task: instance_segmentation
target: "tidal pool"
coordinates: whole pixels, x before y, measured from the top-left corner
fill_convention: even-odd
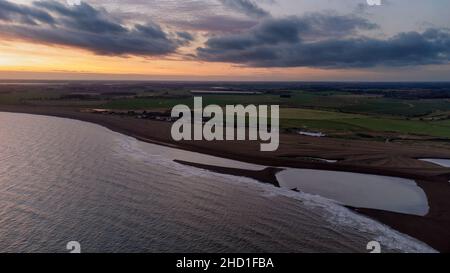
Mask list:
[[[419,159],[419,160],[431,163],[445,167],[449,167],[450,169],[450,159]]]
[[[427,197],[423,190],[412,180],[400,178],[344,172],[327,171],[304,169],[287,169],[277,174],[277,178],[282,188],[293,189],[331,199],[345,205],[361,208],[369,208],[402,213],[423,216],[428,213],[429,207]]]

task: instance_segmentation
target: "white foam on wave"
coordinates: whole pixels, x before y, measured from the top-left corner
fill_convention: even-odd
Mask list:
[[[348,209],[338,202],[316,195],[300,192],[296,192],[281,188],[277,188],[267,184],[263,184],[252,179],[241,177],[237,179],[233,177],[233,179],[226,179],[237,184],[242,183],[249,183],[261,189],[263,196],[270,198],[281,196],[301,201],[305,205],[311,208],[320,209],[321,213],[330,224],[353,228],[361,232],[376,235],[373,240],[378,241],[381,245],[390,249],[408,253],[434,253],[438,252],[426,244],[405,234],[399,232],[381,223],[356,213],[352,210]],[[231,176],[213,173],[209,173],[208,175],[220,176],[229,178]]]
[[[373,240],[379,242],[382,246],[395,251],[410,253],[434,253],[438,252],[426,244],[407,235],[399,232],[381,223],[361,215],[351,210],[346,208],[336,201],[319,196],[302,192],[296,192],[285,189],[273,187],[272,185],[262,183],[250,178],[221,174],[177,163],[172,160],[161,155],[153,155],[139,148],[140,141],[128,136],[117,134],[118,154],[127,156],[144,163],[153,165],[159,165],[165,168],[169,168],[173,171],[177,171],[180,175],[187,176],[197,176],[233,184],[239,186],[245,185],[257,190],[258,193],[267,198],[281,197],[291,198],[300,201],[307,207],[320,210],[320,214],[332,225],[337,225],[354,229],[362,233],[373,234]]]
[[[206,173],[207,171],[201,169],[195,168],[174,162],[173,159],[157,153],[152,154],[145,150],[141,149],[140,144],[147,144],[140,141],[134,138],[126,136],[117,133],[117,146],[115,151],[117,152],[118,156],[126,156],[133,159],[145,164],[149,164],[153,166],[161,166],[165,168],[169,168],[175,171],[179,171],[181,175],[191,177],[200,175]],[[167,148],[165,147],[159,146],[162,148]]]
[[[226,183],[232,183],[237,186],[245,185],[252,188],[253,192],[257,192],[267,198],[272,198],[281,196],[298,200],[312,209],[319,209],[322,215],[333,225],[338,225],[358,230],[363,233],[376,234],[374,240],[378,241],[385,247],[403,252],[422,253],[437,252],[424,243],[417,240],[409,236],[396,231],[387,226],[368,218],[358,214],[342,206],[337,202],[315,195],[290,191],[286,189],[277,188],[267,184],[263,184],[255,180],[248,178],[215,173],[208,171],[176,163],[171,159],[167,158],[162,155],[152,154],[140,149],[138,140],[112,131],[105,127],[90,123],[83,122],[103,129],[116,136],[116,145],[115,150],[118,156],[128,156],[136,160],[147,164],[158,165],[178,171],[182,176],[200,176],[214,179],[214,181],[222,181]],[[66,119],[72,122],[82,122],[74,120]]]

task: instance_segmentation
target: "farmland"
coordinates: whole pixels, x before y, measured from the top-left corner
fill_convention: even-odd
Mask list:
[[[343,86],[338,84],[329,86],[317,85],[294,86],[290,85],[268,85],[230,84],[227,89],[234,90],[253,91],[258,90],[258,94],[229,95],[225,94],[203,94],[203,105],[215,104],[222,106],[233,104],[259,104],[280,105],[281,111],[281,127],[286,130],[298,129],[324,132],[332,136],[340,136],[353,137],[370,134],[391,134],[445,138],[450,138],[450,93],[445,86],[430,87],[424,86],[418,91],[412,86],[389,87]],[[174,105],[183,104],[193,107],[193,96],[189,90],[199,88],[212,88],[207,84],[176,84],[172,85],[135,83],[108,84],[96,83],[72,83],[68,85],[4,85],[0,86],[0,105],[27,105],[73,107],[82,109],[93,108],[120,110],[148,110],[169,111]]]

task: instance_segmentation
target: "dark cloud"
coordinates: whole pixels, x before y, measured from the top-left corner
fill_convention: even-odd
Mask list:
[[[244,33],[211,38],[206,43],[205,47],[197,49],[197,57],[206,61],[228,62],[257,67],[307,67],[340,68],[384,66],[404,66],[448,63],[450,59],[450,34],[447,30],[431,29],[421,33],[415,32],[401,33],[388,39],[375,39],[357,35],[358,30],[369,30],[378,27],[363,19],[352,16],[340,16],[317,14],[304,17],[292,17],[284,19],[271,19]]]
[[[239,32],[243,30],[251,28],[257,25],[258,23],[257,21],[232,17],[230,16],[216,15],[214,16],[205,16],[201,17],[191,20],[178,20],[168,21],[169,24],[173,26],[190,30],[197,31],[205,31],[211,33],[232,33]]]
[[[223,5],[233,10],[246,14],[246,15],[251,17],[258,18],[267,17],[271,14],[267,11],[258,6],[254,1],[250,0],[219,0]]]
[[[91,51],[97,54],[108,55],[136,55],[149,56],[170,54],[176,51],[179,46],[186,45],[190,40],[187,34],[179,35],[166,32],[158,25],[152,22],[145,24],[136,24],[132,28],[113,18],[105,9],[97,9],[84,2],[78,6],[67,6],[55,1],[44,1],[34,2],[32,6],[16,5],[6,1],[0,1],[1,7],[14,8],[16,18],[28,18],[42,22],[48,22],[48,25],[20,20],[8,19],[12,16],[7,17],[8,21],[3,18],[0,12],[0,19],[5,22],[0,24],[0,34],[5,37],[28,40],[39,43],[77,47]],[[52,20],[41,19],[43,14],[48,14]]]
[[[205,50],[223,49],[236,50],[234,49],[244,50],[253,47],[258,47],[270,45],[277,45],[283,43],[295,44],[301,41],[309,40],[322,39],[333,37],[339,37],[351,35],[360,29],[371,29],[376,28],[376,25],[372,24],[366,20],[358,17],[350,16],[324,15],[320,13],[303,17],[291,17],[280,19],[270,19],[262,22],[248,31],[243,33],[214,37],[207,41]]]
[[[148,23],[129,23],[143,20],[126,20],[120,17],[114,16],[105,9],[92,6],[84,2],[80,5],[70,7],[59,2],[47,0],[36,2],[30,5],[20,5],[4,0],[0,0],[0,37],[7,39],[19,39],[44,44],[68,46],[84,49],[101,55],[130,55],[149,56],[166,55],[176,52],[179,47],[186,46],[195,40],[195,31],[204,31],[209,34],[207,42],[190,57],[206,61],[227,62],[256,67],[302,67],[341,68],[387,66],[407,66],[433,64],[448,64],[450,56],[450,30],[432,28],[424,32],[411,32],[401,33],[389,38],[379,39],[362,36],[362,32],[372,30],[379,27],[365,19],[354,15],[345,16],[327,13],[310,14],[300,17],[272,18],[252,1],[231,1],[219,0],[226,5],[258,19],[235,17],[238,15],[220,15],[210,14],[210,10],[198,11],[202,15],[182,19],[171,17],[159,22],[178,30],[169,31],[147,18]],[[203,2],[193,0],[183,6],[189,12]],[[175,9],[180,9],[177,1],[172,3]]]
[[[188,32],[177,32],[178,37],[182,39],[183,40],[187,41],[191,41],[195,40],[194,36]]]
[[[76,29],[90,32],[105,33],[111,33],[126,32],[126,28],[109,18],[110,15],[104,10],[98,10],[88,4],[82,2],[81,5],[73,7],[64,5],[58,2],[50,1],[39,1],[33,3],[34,6],[42,8],[49,12],[55,13],[58,18],[59,24],[71,29]]]
[[[53,24],[54,20],[52,16],[48,13],[44,11],[31,7],[16,4],[6,1],[0,1],[0,21],[4,21],[11,22],[16,21],[28,24],[32,24],[35,25],[39,23]]]

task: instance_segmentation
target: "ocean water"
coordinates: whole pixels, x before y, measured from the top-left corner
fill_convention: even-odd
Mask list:
[[[79,241],[83,252],[282,252],[367,252],[366,246],[369,241],[375,240],[380,242],[384,251],[395,252],[434,252],[432,248],[412,238],[344,208],[335,202],[318,196],[276,188],[250,179],[218,174],[173,163],[174,158],[212,161],[212,158],[140,142],[97,125],[68,119],[20,114],[0,113],[0,252],[67,252],[66,245],[68,241]],[[231,166],[237,162],[224,161]]]

